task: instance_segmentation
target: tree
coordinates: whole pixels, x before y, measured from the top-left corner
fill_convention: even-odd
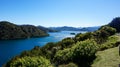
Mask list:
[[[117,17],[113,19],[108,25],[116,29],[118,33],[119,31],[120,33],[120,17]]]
[[[93,34],[95,41],[99,44],[101,44],[107,41],[108,37],[116,33],[116,29],[106,25],[104,27],[103,25],[100,29],[99,27],[99,30],[95,31]]]

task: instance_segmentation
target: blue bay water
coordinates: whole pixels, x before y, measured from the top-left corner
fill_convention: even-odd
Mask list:
[[[33,46],[44,46],[46,43],[51,42],[56,42],[62,40],[64,38],[69,37],[73,37],[76,35],[72,35],[69,33],[77,33],[75,34],[80,33],[85,33],[81,31],[63,31],[59,32],[49,33],[50,36],[37,38],[24,39],[16,40],[0,40],[0,67],[13,57],[20,54],[21,52],[25,50],[29,50],[33,48],[35,47]]]

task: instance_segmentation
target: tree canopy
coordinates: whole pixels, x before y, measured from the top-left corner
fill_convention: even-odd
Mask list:
[[[42,30],[41,30],[36,27],[32,25],[16,25],[7,21],[1,21],[0,24],[0,40],[5,39],[16,39],[27,38],[36,37],[47,36],[48,34]]]

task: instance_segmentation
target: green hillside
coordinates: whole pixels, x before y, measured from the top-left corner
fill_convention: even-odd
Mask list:
[[[118,66],[120,63],[119,49],[120,48],[116,47],[114,48],[109,49],[102,51],[98,51],[96,54],[97,58],[95,59],[93,65],[92,63],[92,67],[118,67]]]
[[[35,37],[47,36],[48,34],[42,30],[41,30],[36,27],[32,25],[16,25],[7,21],[1,21],[0,24],[0,40],[14,39],[28,38]]]
[[[105,67],[101,65],[104,65],[109,64],[113,67],[119,64],[120,60],[119,61],[118,50],[118,46],[120,43],[120,35],[117,31],[116,28],[111,27],[108,25],[104,25],[97,30],[93,32],[87,32],[82,34],[80,33],[78,34],[74,37],[70,38],[66,38],[60,41],[55,43],[53,42],[48,43],[44,46],[43,47],[35,46],[32,50],[24,51],[19,55],[14,57],[3,66],[4,67],[26,67],[26,64],[31,62],[32,61],[33,63],[33,59],[36,63],[43,65],[47,65],[46,64],[42,64],[34,58],[30,61],[25,60],[26,59],[28,59],[30,57],[42,57],[47,60],[51,62],[49,63],[54,67],[91,67],[91,64],[94,67]],[[38,66],[27,66],[30,67],[40,67]],[[19,59],[23,59],[24,61],[19,61]],[[117,48],[114,48],[115,47]]]

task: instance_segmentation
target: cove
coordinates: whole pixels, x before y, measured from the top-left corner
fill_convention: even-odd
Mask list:
[[[73,37],[76,35],[72,35],[69,33],[75,33],[75,34],[79,33],[83,33],[86,31],[60,31],[62,32],[57,32],[49,33],[50,36],[37,38],[22,39],[18,40],[0,40],[0,67],[2,67],[3,63],[4,64],[13,57],[20,54],[21,52],[25,50],[29,50],[33,48],[35,47],[33,46],[44,46],[46,43],[51,42],[57,42],[67,37]]]

